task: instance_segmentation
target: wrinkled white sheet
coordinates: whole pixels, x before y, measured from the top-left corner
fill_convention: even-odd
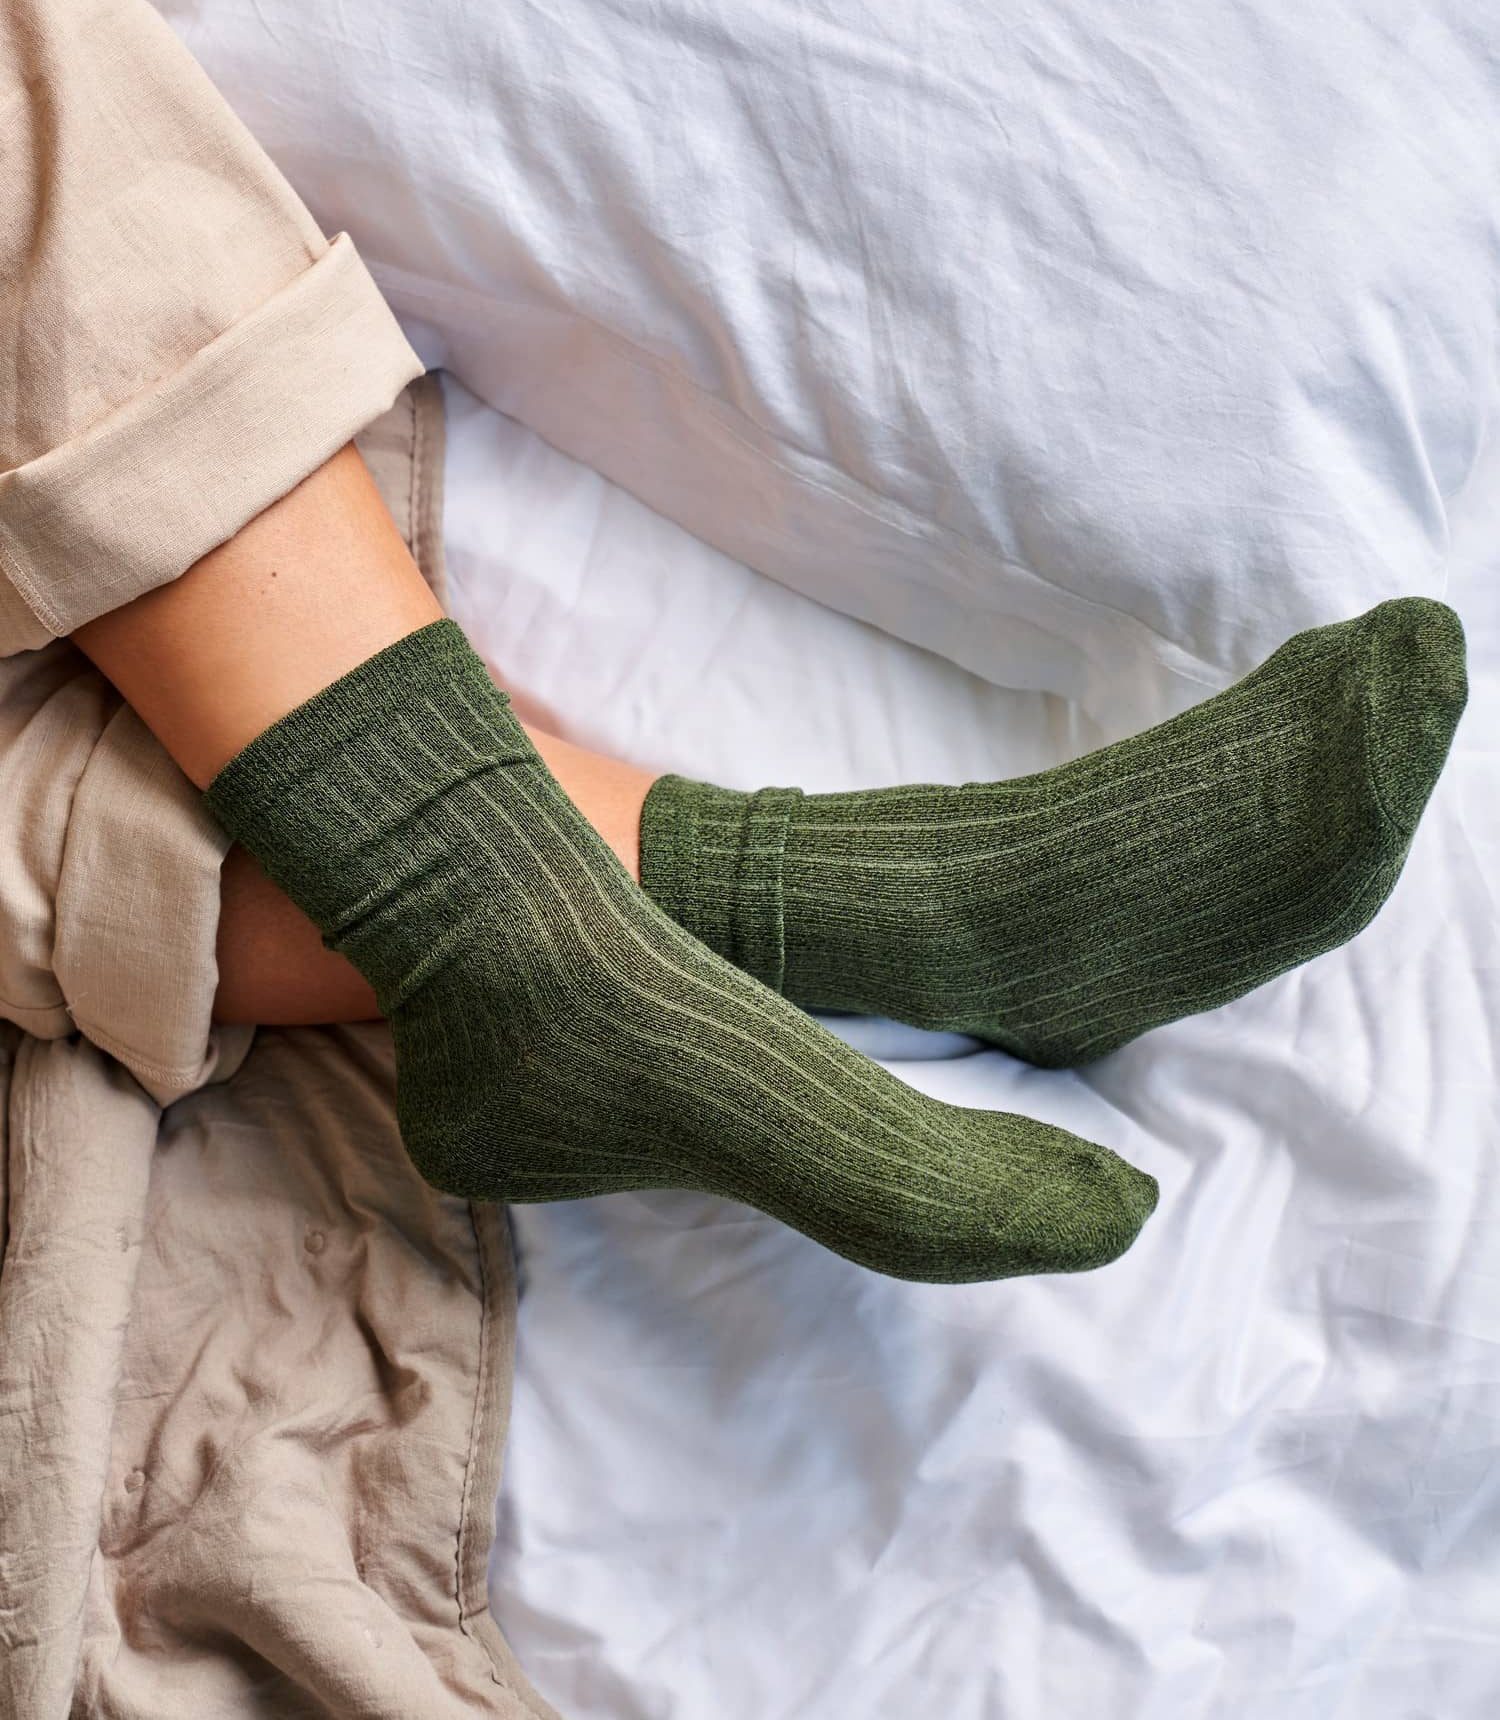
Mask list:
[[[1500,457],[1453,515],[1450,593],[1469,625],[1475,686],[1457,748],[1392,902],[1356,943],[1222,1011],[1160,1031],[1081,1075],[1029,1071],[997,1053],[875,1024],[851,1024],[906,1080],[954,1101],[1029,1111],[1110,1143],[1161,1179],[1162,1205],[1130,1255],[1095,1275],[961,1288],[913,1287],[869,1276],[744,1207],[665,1193],[514,1210],[524,1286],[515,1410],[492,1577],[493,1607],[529,1673],[570,1720],[1477,1720],[1500,1711],[1500,1112],[1496,1041],[1500,1026]],[[820,787],[1027,770],[1099,738],[1038,696],[1003,692],[730,563],[513,424],[452,389],[447,537],[457,611],[536,717],[648,765],[692,769],[741,786],[773,779]]]

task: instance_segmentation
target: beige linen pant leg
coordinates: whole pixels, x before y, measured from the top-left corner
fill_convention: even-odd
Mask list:
[[[182,573],[385,413],[421,367],[347,237],[326,242],[307,210],[146,0],[4,0],[0,8],[0,658],[40,653],[4,666],[0,689],[0,806],[61,877],[75,942],[50,942],[50,909],[13,853],[0,842],[0,891],[29,904],[33,936],[14,942],[0,991],[11,1019],[46,1037],[78,1024],[164,1101],[208,1078],[220,1041],[202,1031],[215,979],[211,959],[224,838],[142,725],[70,651],[48,642]],[[184,940],[211,953],[208,966],[173,962]],[[206,1046],[207,1067],[173,1057],[172,1047]]]
[[[5,0],[0,7],[0,651],[34,647],[173,578],[301,481],[388,407],[421,368],[347,237],[326,241],[301,203],[146,0]]]

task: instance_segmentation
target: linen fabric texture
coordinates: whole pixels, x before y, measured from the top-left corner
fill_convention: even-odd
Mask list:
[[[346,236],[327,243],[312,217],[145,0],[18,0],[0,15],[0,374],[0,611],[10,649],[40,644],[175,577],[323,463],[385,409],[422,368]]]

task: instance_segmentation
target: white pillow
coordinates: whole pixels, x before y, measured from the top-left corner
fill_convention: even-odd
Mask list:
[[[1297,630],[1401,593],[1442,593],[1449,509],[1465,486],[1495,400],[1500,212],[1500,13],[1460,0],[1411,7],[1370,0],[1293,7],[1270,0],[1051,1],[1042,7],[908,0],[563,0],[478,7],[458,0],[375,0],[345,8],[288,0],[171,0],[163,9],[330,230],[347,228],[428,355],[485,398],[719,548],[798,589],[1006,684],[1062,693],[1121,726],[1201,696]]]

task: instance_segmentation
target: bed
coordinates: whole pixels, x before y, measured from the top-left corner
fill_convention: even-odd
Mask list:
[[[514,1413],[491,1570],[492,1609],[536,1685],[571,1720],[1073,1720],[1476,1720],[1500,1710],[1500,1070],[1500,444],[1496,444],[1498,33],[1456,6],[1342,5],[1296,20],[1268,5],[1140,6],[1091,31],[1078,4],[989,18],[988,9],[778,5],[520,6],[481,22],[454,6],[329,10],[215,0],[163,8],[328,226],[349,228],[426,356],[448,370],[447,548],[454,609],[532,719],[622,757],[739,786],[791,781],[812,789],[1015,774],[1051,763],[1204,697],[1296,629],[1410,590],[1447,598],[1470,635],[1471,705],[1395,896],[1356,942],[1227,1008],[1162,1030],[1079,1073],[1036,1072],[972,1043],[854,1019],[832,1025],[914,1085],[959,1103],[1025,1111],[1107,1143],[1160,1179],[1161,1206],[1128,1256],[1097,1274],[957,1288],[911,1286],[866,1274],[744,1207],[671,1193],[513,1210],[522,1300]],[[992,181],[1046,267],[1008,269],[999,236],[980,260],[1027,341],[1008,347],[969,297],[917,316],[870,223],[914,188],[898,175],[851,204],[841,149],[880,150],[915,113],[972,139],[984,114],[1031,174]],[[751,138],[771,126],[787,204],[755,267],[723,248],[769,219]],[[918,386],[943,329],[1000,369],[993,391]],[[723,148],[676,153],[725,65]],[[926,205],[906,261],[953,233],[959,191]],[[821,133],[785,129],[799,87],[825,95]],[[796,249],[836,207],[855,210],[845,240]],[[950,139],[942,171],[961,191],[964,160]]]

